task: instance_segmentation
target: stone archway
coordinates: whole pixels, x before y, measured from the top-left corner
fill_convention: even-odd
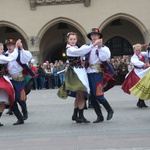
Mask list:
[[[10,38],[14,38],[15,40],[20,39],[22,40],[23,44],[25,49],[28,49],[28,40],[27,36],[23,30],[21,28],[14,24],[10,22],[4,21],[0,21],[0,36],[1,34],[0,38],[0,42],[3,43],[4,43],[5,39]]]
[[[149,33],[148,33],[146,28],[143,24],[143,23],[139,21],[139,20],[132,16],[127,14],[124,14],[120,13],[122,14],[117,14],[112,16],[108,18],[101,24],[99,28],[104,36],[104,43],[106,43],[111,39],[114,37],[119,37],[124,39],[129,42],[131,46],[130,47],[136,43],[142,43],[140,44],[147,43],[149,40]],[[124,51],[124,47],[122,47],[123,52]],[[110,49],[113,47],[109,47]]]
[[[66,43],[66,37],[67,33],[72,31],[77,33],[79,37],[77,45],[80,46],[84,44],[85,42],[85,37],[82,35],[86,35],[86,33],[84,29],[77,23],[72,20],[65,18],[56,18],[45,25],[41,30],[38,35],[39,43],[40,55],[39,62],[41,63],[47,60],[51,62],[53,62],[56,60],[57,60],[61,59],[65,61],[67,57],[63,57],[62,53],[66,52],[65,51]]]

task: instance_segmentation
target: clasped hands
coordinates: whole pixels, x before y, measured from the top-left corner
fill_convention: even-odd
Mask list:
[[[20,39],[19,38],[16,42],[16,43],[15,47],[21,50],[23,49],[23,45]]]
[[[99,45],[98,46],[98,48],[102,48],[101,47],[103,43],[102,39],[100,39],[96,40],[93,44],[93,46]]]

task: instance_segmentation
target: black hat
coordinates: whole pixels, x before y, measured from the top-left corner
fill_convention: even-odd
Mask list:
[[[91,34],[96,34],[100,35],[100,40],[103,36],[100,32],[98,28],[92,28],[91,32],[88,34],[87,33],[87,37],[91,40]]]
[[[12,38],[8,38],[10,39],[5,39],[5,44],[4,42],[5,46],[7,44],[15,44],[16,43],[14,39]]]

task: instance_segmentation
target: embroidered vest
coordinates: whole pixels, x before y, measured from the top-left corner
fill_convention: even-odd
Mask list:
[[[83,68],[83,67],[80,57],[73,57],[67,56],[67,58],[69,61],[69,63],[70,67]]]

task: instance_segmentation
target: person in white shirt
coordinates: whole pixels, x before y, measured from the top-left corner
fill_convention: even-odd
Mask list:
[[[32,56],[32,54],[28,51],[23,49],[23,45],[20,39],[18,39],[16,43],[17,48],[16,46],[18,52],[17,57],[16,59],[12,61],[7,64],[7,70],[10,77],[11,83],[13,84],[15,91],[15,101],[11,108],[13,112],[17,118],[18,119],[16,123],[13,124],[16,125],[23,124],[26,119],[28,118],[28,114],[26,102],[25,87],[24,76],[22,72],[23,70],[23,66],[22,68],[21,64],[25,64],[25,65],[31,60]],[[14,39],[7,39],[5,40],[5,44],[6,46],[8,51],[4,54],[9,56],[14,50],[15,48],[15,43]],[[17,104],[18,102],[21,107],[23,116],[18,108],[18,106]]]
[[[15,96],[14,89],[9,79],[6,75],[6,69],[5,71],[6,65],[7,63],[16,59],[17,55],[17,50],[13,50],[15,51],[8,56],[10,57],[7,57],[3,55],[4,49],[3,49],[4,47],[2,43],[0,43],[0,119],[5,108],[8,108],[12,106],[13,105]],[[2,126],[4,125],[0,123],[0,126]]]
[[[104,75],[103,71],[102,62],[103,62],[107,61],[110,57],[111,54],[109,48],[103,45],[102,43],[102,39],[103,35],[100,33],[98,28],[92,28],[91,32],[88,34],[87,35],[87,36],[91,41],[90,45],[100,38],[101,42],[99,45],[93,47],[90,52],[86,58],[85,64],[89,64],[85,67],[87,67],[87,72],[89,81],[91,98],[91,103],[97,116],[97,119],[92,123],[98,123],[104,121],[104,119],[99,103],[102,104],[107,111],[108,112],[107,116],[107,120],[110,120],[113,116],[114,111],[113,110],[108,102],[104,96]]]
[[[72,116],[72,120],[77,122],[78,123],[90,123],[84,116],[84,110],[85,100],[85,96],[89,96],[87,95],[90,94],[89,82],[88,81],[87,74],[82,62],[82,57],[90,51],[92,47],[99,44],[100,40],[94,41],[96,42],[91,45],[84,45],[79,48],[76,46],[77,40],[77,34],[73,32],[69,32],[67,35],[67,42],[66,50],[67,60],[69,61],[69,65],[66,72],[66,76],[64,85],[63,85],[69,97],[70,96],[75,97],[74,106],[74,111]],[[61,98],[61,95],[57,95],[60,96]]]
[[[149,69],[149,61],[148,57],[149,57],[148,51],[144,52],[146,51],[141,51],[142,49],[142,45],[138,43],[134,45],[133,46],[134,53],[133,56],[131,58],[131,62],[133,65],[133,69],[127,74],[125,79],[122,85],[122,89],[125,93],[129,94],[131,93],[131,89],[140,81]],[[137,103],[137,105],[139,108],[148,107],[145,103],[145,101],[140,98],[139,99]]]

